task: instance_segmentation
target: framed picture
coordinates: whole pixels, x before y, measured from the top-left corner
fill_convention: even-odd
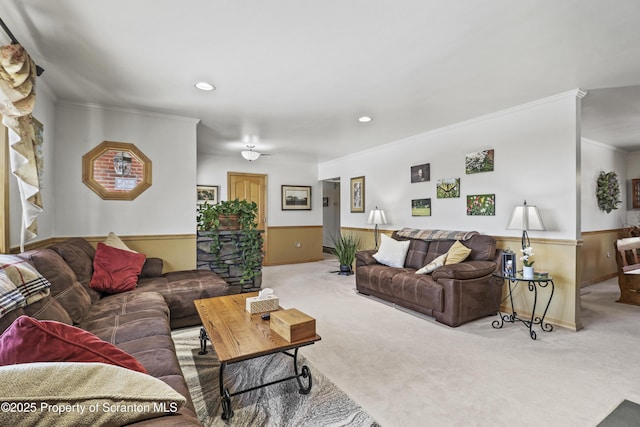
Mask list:
[[[503,276],[508,277],[514,277],[517,270],[517,265],[516,256],[514,252],[508,249],[503,252],[502,257],[502,270]]]
[[[219,186],[197,186],[197,204],[203,204],[206,202],[211,205],[215,205],[219,203]]]
[[[448,179],[440,179],[437,181],[436,194],[437,198],[460,198],[460,178],[450,178]]]
[[[466,174],[471,174],[476,173],[494,171],[494,149],[489,150],[479,151],[475,153],[471,153],[466,155],[466,160],[465,164]]]
[[[424,199],[413,199],[411,202],[411,212],[412,216],[431,216],[431,198],[426,198]]]
[[[350,211],[353,213],[365,213],[365,179],[364,175],[359,177],[351,178],[350,183]]]
[[[281,210],[311,210],[311,186],[302,186],[282,185],[281,188]]]
[[[495,216],[495,194],[484,194],[480,195],[467,195],[467,215],[472,216]]]
[[[425,163],[427,164],[417,165],[411,167],[411,183],[424,182],[430,181],[430,163]]]

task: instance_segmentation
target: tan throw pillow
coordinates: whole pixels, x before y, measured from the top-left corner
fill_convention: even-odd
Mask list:
[[[101,363],[85,362],[38,362],[5,366],[0,369],[0,383],[3,389],[2,400],[12,409],[14,402],[21,411],[0,411],[0,425],[6,426],[29,425],[55,425],[59,426],[98,425],[118,426],[175,413],[184,405],[186,398],[162,381],[149,375],[121,367]]]
[[[428,274],[434,271],[435,269],[444,265],[446,260],[447,254],[442,254],[436,258],[428,264],[415,272],[415,274]]]
[[[463,261],[468,257],[472,250],[463,245],[460,241],[456,241],[451,247],[447,253],[447,256],[445,261],[445,265],[461,263]]]
[[[106,245],[119,249],[137,253],[138,252],[134,251],[127,246],[115,233],[111,232],[110,232],[104,242]]]

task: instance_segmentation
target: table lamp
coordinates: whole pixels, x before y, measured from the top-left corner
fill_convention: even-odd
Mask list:
[[[371,210],[366,224],[375,224],[374,234],[375,246],[376,250],[378,247],[378,242],[379,232],[378,225],[383,224],[387,224],[387,220],[384,211],[376,206],[375,209]]]
[[[526,199],[523,204],[524,205],[515,206],[507,226],[507,229],[519,229],[523,230],[522,239],[522,248],[530,247],[530,243],[527,232],[529,230],[537,230],[544,231],[545,229],[537,207],[532,205],[527,205]]]

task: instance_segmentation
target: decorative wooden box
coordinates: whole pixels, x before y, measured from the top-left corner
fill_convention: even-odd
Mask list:
[[[270,326],[271,330],[290,342],[296,341],[312,337],[316,335],[315,324],[315,319],[296,309],[288,309],[271,312],[270,317]]]
[[[253,314],[268,312],[274,311],[279,309],[279,298],[273,295],[269,295],[267,299],[258,299],[258,297],[248,297],[246,300],[246,311]]]

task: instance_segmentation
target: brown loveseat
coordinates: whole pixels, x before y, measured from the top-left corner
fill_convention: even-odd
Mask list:
[[[491,274],[500,270],[501,254],[496,248],[496,241],[491,236],[460,232],[456,234],[466,237],[461,243],[472,250],[466,260],[458,264],[444,265],[435,269],[431,274],[415,274],[415,272],[449,250],[456,240],[441,237],[454,236],[457,232],[441,232],[434,230],[422,235],[436,236],[439,240],[426,240],[414,238],[400,237],[398,230],[391,236],[396,240],[411,240],[403,268],[388,267],[377,262],[374,256],[375,250],[359,251],[356,256],[356,287],[358,292],[380,298],[401,306],[433,317],[439,322],[455,327],[476,319],[497,313],[502,289]],[[413,230],[413,234],[433,230]]]
[[[186,404],[174,415],[169,415],[140,422],[134,425],[174,426],[200,425],[175,352],[174,344],[171,338],[171,329],[201,323],[192,300],[234,293],[225,281],[211,271],[197,270],[162,274],[162,260],[155,258],[147,259],[138,280],[138,285],[134,290],[111,295],[101,294],[88,287],[92,275],[95,250],[89,242],[80,238],[71,238],[45,249],[29,251],[18,256],[28,261],[51,283],[50,295],[30,305],[10,312],[0,319],[0,332],[4,331],[19,315],[27,315],[40,320],[53,320],[76,326],[90,332],[135,357],[151,376],[162,380],[186,398]]]

